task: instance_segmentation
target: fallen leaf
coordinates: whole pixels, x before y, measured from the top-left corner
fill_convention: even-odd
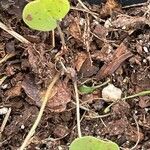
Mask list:
[[[47,103],[47,107],[50,111],[55,112],[61,112],[65,110],[66,108],[67,102],[68,104],[71,100],[71,93],[69,88],[68,87],[66,82],[59,81],[55,86],[53,89],[53,90],[55,94],[52,98],[51,97]]]
[[[76,18],[70,23],[69,28],[69,33],[76,39],[82,42],[83,41],[82,38],[81,30],[79,24],[79,19]]]
[[[106,64],[103,65],[101,69],[100,69],[96,75],[97,80],[98,79],[101,79],[105,77],[114,73],[124,61],[133,55],[128,49],[128,48],[124,42],[123,41],[117,49],[116,49],[110,62]]]
[[[32,76],[28,76],[30,75],[26,76],[22,83],[22,87],[27,95],[30,99],[28,102],[30,103],[28,104],[33,104],[39,106],[41,106],[41,100],[40,91],[37,87],[37,86],[34,81],[34,77]]]
[[[21,95],[21,82],[18,82],[15,86],[5,92],[5,97],[6,95],[7,99],[19,96]]]
[[[87,58],[87,54],[83,52],[78,52],[80,53],[77,53],[75,60],[75,64],[74,62],[76,70],[79,72],[83,64]]]
[[[79,72],[80,76],[84,78],[89,77],[90,77],[96,74],[98,70],[98,67],[94,66],[91,62],[89,58],[87,58],[84,62]]]

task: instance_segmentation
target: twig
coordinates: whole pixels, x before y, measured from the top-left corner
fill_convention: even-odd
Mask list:
[[[0,86],[1,86],[3,82],[7,79],[7,76],[2,76],[4,77],[0,78]]]
[[[54,78],[53,80],[48,87],[45,95],[42,101],[42,104],[38,115],[33,125],[25,139],[19,150],[24,150],[24,149],[27,145],[30,139],[33,135],[40,121],[44,111],[46,105],[48,100],[49,100],[50,97],[52,93],[52,89],[55,84],[59,78],[60,74],[61,73],[57,73]]]
[[[10,58],[16,55],[15,53],[8,53],[10,54],[6,54],[0,61],[0,65],[1,64],[4,62],[5,62]]]
[[[27,44],[31,43],[30,42],[22,36],[14,31],[13,29],[9,28],[4,24],[1,22],[0,23],[0,28],[1,28],[10,34],[21,42]]]
[[[137,137],[138,137],[136,144],[131,148],[130,149],[130,150],[134,150],[137,146],[140,140],[140,136],[139,131],[140,133],[139,129],[140,131],[139,126],[139,125],[136,118],[135,114],[134,113],[133,117],[135,121],[137,129],[137,135],[138,133]]]
[[[55,30],[52,30],[52,48],[56,47],[55,46]]]
[[[121,7],[124,9],[133,7],[146,6],[148,4],[146,3],[141,3],[137,4],[134,4],[126,6]]]
[[[61,40],[62,44],[62,46],[66,46],[66,45],[63,33],[59,24],[58,22],[57,27]]]
[[[83,3],[81,0],[78,0],[78,1],[85,10],[90,11]]]
[[[100,15],[96,13],[89,10],[79,8],[75,7],[71,7],[72,10],[75,10],[85,12],[91,14],[92,16],[95,15],[93,16],[97,16]]]
[[[85,116],[86,118],[95,119],[99,118],[103,118],[107,117],[111,115],[109,112],[108,114],[95,116]]]
[[[74,84],[75,95],[76,99],[76,109],[77,123],[78,137],[80,138],[82,136],[81,133],[80,118],[80,110],[79,97],[77,85],[77,81],[74,81],[73,85]]]
[[[11,108],[9,108],[7,114],[6,114],[4,119],[0,128],[0,140],[1,138],[2,132],[3,132],[6,125],[11,112]]]

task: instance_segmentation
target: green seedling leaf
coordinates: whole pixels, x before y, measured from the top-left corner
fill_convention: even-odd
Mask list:
[[[70,149],[68,150],[119,150],[119,146],[115,143],[111,141],[107,141],[101,140],[91,136],[86,136],[84,137],[78,138],[73,141],[70,146]]]
[[[36,1],[29,2],[25,7],[23,11],[23,19],[26,24],[31,28],[36,30],[45,31],[49,31],[55,29],[57,26],[57,22],[61,20],[68,12],[70,8],[70,6],[68,0],[34,0]]]
[[[82,85],[79,87],[79,92],[80,90],[81,94],[89,94],[93,92],[97,89],[109,83],[110,81],[111,80],[107,80],[107,81],[100,85],[95,86],[91,86],[90,88],[90,86]]]
[[[41,0],[42,5],[43,4],[47,11],[50,16],[51,16],[56,20],[60,20],[65,17],[65,15],[69,12],[70,8],[70,5],[68,0]]]
[[[93,91],[97,88],[93,87],[90,87],[85,85],[81,85],[79,88],[79,90],[81,93],[82,94],[89,94],[93,92],[95,92]]]

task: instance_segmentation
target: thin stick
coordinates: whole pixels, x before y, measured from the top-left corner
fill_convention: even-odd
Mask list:
[[[85,6],[81,0],[78,0],[78,1],[85,10],[89,11],[89,9]]]
[[[0,140],[1,138],[2,132],[3,132],[6,125],[11,112],[11,108],[9,108],[7,114],[6,114],[4,119],[0,128]]]
[[[54,49],[55,45],[55,30],[52,30],[52,46]]]
[[[4,24],[1,22],[0,23],[0,28],[1,28],[10,34],[21,42],[27,44],[31,43],[30,42],[22,36],[14,31],[13,29],[8,27]]]
[[[95,116],[85,116],[85,118],[94,119],[100,118],[104,118],[110,116],[111,114],[109,112],[108,114]]]
[[[137,137],[138,137],[136,144],[131,148],[130,149],[130,150],[134,150],[137,146],[140,140],[140,134],[139,133],[140,131],[139,126],[135,115],[135,113],[133,117],[134,119],[136,124],[137,130],[137,135],[138,133]]]
[[[84,12],[88,13],[92,15],[98,16],[99,14],[96,13],[89,10],[79,8],[75,7],[71,7],[72,10],[75,10]]]
[[[81,133],[80,118],[80,110],[79,97],[77,85],[77,81],[76,81],[72,84],[74,84],[75,95],[76,99],[76,109],[77,123],[78,137],[80,138],[82,136]]]
[[[5,62],[10,58],[16,55],[15,53],[9,53],[11,54],[7,54],[1,59],[0,60],[0,64],[4,63]]]
[[[57,73],[54,78],[53,80],[48,87],[47,91],[46,92],[45,97],[43,99],[41,107],[38,115],[37,118],[34,123],[32,127],[29,132],[20,148],[20,150],[24,150],[27,145],[29,141],[33,135],[41,119],[46,105],[48,100],[49,100],[49,96],[50,97],[52,93],[52,89],[54,85],[57,81],[59,79],[60,73]]]
[[[2,84],[7,78],[7,76],[2,76],[4,77],[0,78],[0,85],[2,85]]]
[[[57,27],[61,40],[62,44],[62,46],[66,46],[66,45],[63,33],[59,24],[58,22]]]

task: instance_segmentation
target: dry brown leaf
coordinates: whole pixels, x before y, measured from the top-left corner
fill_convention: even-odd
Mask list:
[[[19,96],[21,95],[21,82],[18,82],[15,86],[5,92],[5,97],[6,95],[7,99]]]
[[[112,72],[113,74],[125,60],[133,55],[128,49],[128,46],[127,48],[126,43],[122,42],[120,45],[115,51],[113,55],[112,59],[108,64],[104,64],[102,67],[98,72],[96,76],[97,79],[100,79],[112,74]]]
[[[88,57],[84,62],[81,68],[79,73],[81,77],[82,76],[84,78],[93,76],[94,75],[97,73],[99,68],[96,66],[92,64],[91,65],[91,61]]]
[[[75,60],[75,64],[74,62],[76,70],[79,72],[84,62],[87,58],[87,54],[83,52],[78,52],[80,53],[77,53]]]
[[[134,17],[126,15],[119,15],[118,18],[111,22],[112,26],[116,28],[123,28],[128,30],[131,29],[135,29],[141,26],[141,25],[148,24],[150,27],[150,21],[149,21],[144,17],[136,17],[138,16]]]
[[[31,76],[26,76],[22,83],[22,87],[27,95],[30,99],[28,102],[30,103],[28,104],[34,104],[38,106],[41,106],[41,100],[40,91],[37,87],[37,86],[34,82],[34,78]]]
[[[47,104],[47,108],[53,112],[61,112],[65,110],[66,108],[67,102],[68,104],[71,100],[71,93],[69,88],[68,87],[66,82],[59,81],[54,88],[53,91],[55,91],[55,95],[51,98],[49,100]]]
[[[107,16],[112,14],[113,11],[119,11],[120,12],[121,11],[121,7],[119,3],[118,4],[117,0],[107,0],[106,4],[103,6],[100,12],[101,17],[107,17]]]
[[[75,18],[70,24],[69,29],[70,34],[76,39],[80,41],[82,41],[82,37],[81,30],[79,24],[79,19]]]

